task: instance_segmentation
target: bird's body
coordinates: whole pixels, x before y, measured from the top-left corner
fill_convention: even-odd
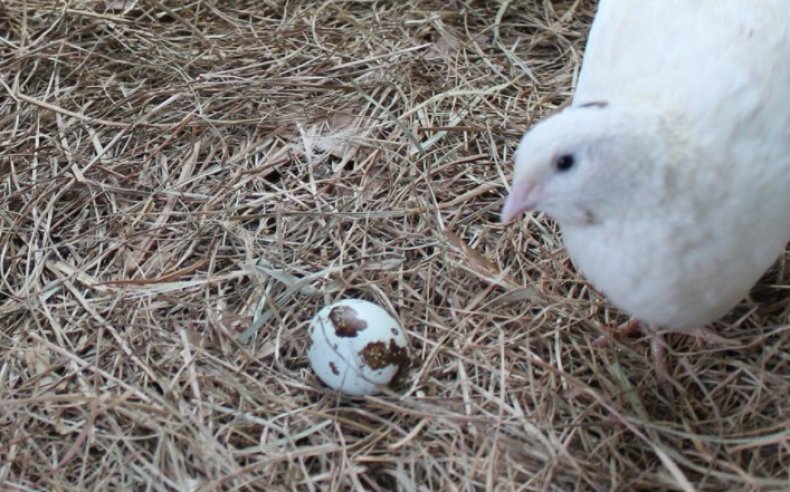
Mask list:
[[[582,273],[615,304],[639,319],[666,330],[691,331],[715,320],[731,309],[783,252],[790,237],[790,1],[777,0],[645,0],[630,2],[602,0],[590,34],[573,106],[537,125],[526,135],[518,151],[513,188],[502,215],[507,220],[521,210],[536,208],[556,218],[571,258]]]

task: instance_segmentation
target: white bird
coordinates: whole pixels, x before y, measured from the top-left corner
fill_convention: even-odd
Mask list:
[[[784,251],[790,238],[790,0],[602,0],[592,26],[572,106],[540,122],[524,136],[516,152],[513,182],[502,211],[502,221],[509,221],[524,211],[541,210],[557,221],[570,256],[579,271],[617,306],[651,327],[653,332],[672,331],[698,334],[700,328],[724,315],[748,294],[750,288]],[[658,368],[666,377],[666,367],[657,359]]]

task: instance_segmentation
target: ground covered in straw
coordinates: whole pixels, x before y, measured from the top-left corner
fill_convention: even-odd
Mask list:
[[[6,490],[637,490],[781,490],[790,487],[790,349],[788,255],[765,277],[749,299],[716,327],[740,346],[728,350],[680,336],[670,338],[674,376],[685,390],[668,402],[656,388],[645,339],[619,337],[601,349],[591,343],[625,320],[573,272],[552,224],[541,216],[506,226],[497,222],[517,139],[531,123],[569,102],[595,1],[451,1],[119,0],[58,2],[7,0],[0,4],[0,489]],[[412,370],[399,392],[374,398],[344,399],[323,387],[306,364],[307,320],[325,303],[347,297],[369,298],[393,312],[410,333]]]

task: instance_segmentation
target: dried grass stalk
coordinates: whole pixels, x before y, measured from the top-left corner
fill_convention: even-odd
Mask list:
[[[658,393],[643,340],[619,340],[600,350],[590,343],[624,319],[573,272],[551,223],[540,217],[506,228],[496,221],[517,139],[530,124],[568,102],[595,2],[589,1],[225,1],[114,0],[65,2],[7,0],[0,4],[0,481],[4,490],[637,490],[777,490],[790,488],[790,371],[787,255],[743,306],[716,328],[742,345],[738,350],[701,346],[684,336],[671,339],[675,378],[688,389],[672,404]],[[356,401],[341,398],[321,386],[305,362],[306,322],[325,302],[353,296],[374,300],[397,314],[412,337],[414,367],[404,392]]]

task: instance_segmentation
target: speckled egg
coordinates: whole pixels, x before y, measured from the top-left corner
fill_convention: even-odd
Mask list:
[[[409,365],[408,344],[404,331],[398,322],[380,306],[361,299],[346,299],[325,307],[318,312],[311,321],[309,329],[312,343],[308,351],[310,364],[317,375],[326,385],[345,394],[355,396],[377,394],[382,386],[390,385],[405,375]]]

